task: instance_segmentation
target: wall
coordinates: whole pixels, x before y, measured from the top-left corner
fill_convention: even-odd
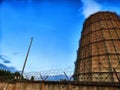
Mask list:
[[[66,83],[68,82],[16,82],[14,83],[0,83],[0,90],[120,90],[120,85],[116,84],[110,84],[112,85],[108,84],[102,84],[98,83],[97,85],[97,83],[85,84],[72,82]]]

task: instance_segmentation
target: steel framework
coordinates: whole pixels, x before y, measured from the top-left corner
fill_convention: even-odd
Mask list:
[[[117,14],[110,12],[99,12],[90,16],[85,22],[83,26],[83,29],[80,42],[79,47],[77,54],[77,59],[75,64],[74,79],[79,81],[86,82],[118,82],[118,80],[113,69],[114,67],[119,77],[120,75],[120,18]]]

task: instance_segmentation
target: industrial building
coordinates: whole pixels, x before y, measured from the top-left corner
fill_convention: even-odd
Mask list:
[[[0,80],[0,90],[120,90],[120,18],[116,13],[108,12],[99,12],[92,15],[86,19],[86,20],[83,26],[82,34],[81,39],[79,43],[79,46],[77,54],[77,59],[75,65],[75,69],[74,74],[73,76],[74,80],[71,80],[72,76],[69,78],[68,78],[66,73],[64,71],[64,73],[67,78],[67,80],[55,81],[46,81],[45,82],[46,78],[45,76],[45,80],[39,72],[39,76],[43,79],[39,81],[30,80],[26,78],[26,79],[19,78],[21,79],[11,79],[9,76],[9,79],[6,79],[8,77],[4,76],[0,78],[4,79],[5,78],[5,80]],[[31,38],[31,40],[27,55],[25,61],[22,72],[21,77],[22,77],[24,70],[26,62],[29,52],[32,42],[33,38]]]
[[[81,35],[81,39],[79,43],[79,47],[77,53],[77,59],[75,63],[74,79],[75,81],[86,82],[117,82],[119,81],[118,77],[120,77],[120,17],[116,13],[110,12],[98,12],[90,16],[86,19],[84,23],[83,28]]]

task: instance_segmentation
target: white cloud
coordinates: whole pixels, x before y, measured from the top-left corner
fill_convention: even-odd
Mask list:
[[[81,0],[83,4],[82,11],[82,13],[85,17],[86,18],[90,15],[101,10],[101,5],[99,4],[93,0]]]

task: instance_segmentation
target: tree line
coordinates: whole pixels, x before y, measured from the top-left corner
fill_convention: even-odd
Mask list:
[[[0,76],[20,76],[20,73],[19,72],[15,72],[13,73],[9,71],[5,70],[0,70]]]
[[[20,73],[18,72],[13,72],[15,73],[5,70],[0,70],[0,81],[5,81],[18,79],[16,78],[20,77]]]

